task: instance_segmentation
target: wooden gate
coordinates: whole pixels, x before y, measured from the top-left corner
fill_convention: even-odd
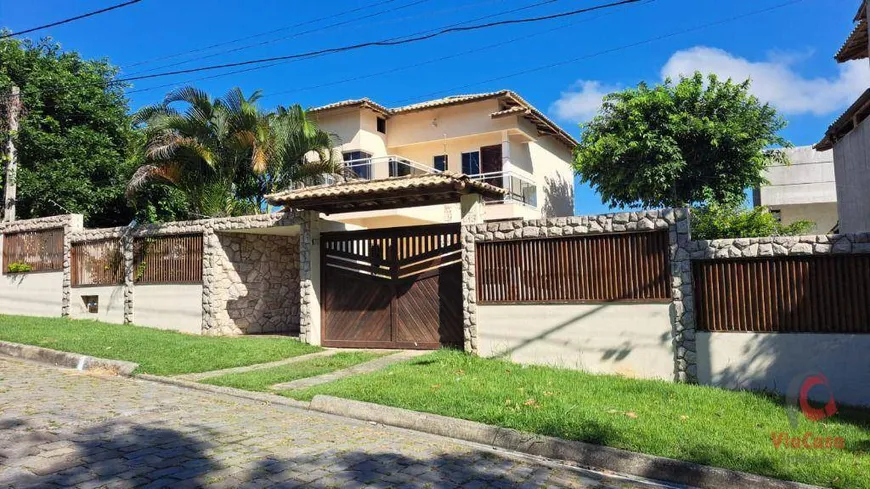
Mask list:
[[[460,228],[458,224],[446,224],[348,232],[326,233],[321,234],[322,314],[322,345],[330,347],[436,349],[443,345],[461,346],[463,341],[462,331],[461,258]]]

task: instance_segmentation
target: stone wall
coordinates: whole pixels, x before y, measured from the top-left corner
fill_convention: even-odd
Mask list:
[[[466,225],[463,243],[463,290],[466,315],[466,351],[478,353],[478,326],[475,279],[474,243],[482,242],[629,232],[638,232],[668,229],[669,234],[673,300],[670,307],[671,335],[674,365],[674,378],[680,380],[690,380],[694,362],[694,319],[686,310],[691,310],[691,280],[684,282],[685,277],[692,275],[688,249],[690,238],[689,212],[685,209],[665,209],[648,211],[615,213],[592,216],[579,216],[549,219],[508,221]],[[687,297],[689,301],[688,308],[685,303]]]
[[[0,234],[64,227],[64,267],[60,282],[56,287],[62,291],[60,314],[69,316],[71,284],[71,243],[111,239],[120,240],[125,263],[125,274],[123,288],[124,308],[123,323],[135,323],[135,296],[133,242],[134,238],[190,234],[203,234],[203,278],[201,298],[197,306],[201,311],[202,325],[197,331],[209,334],[233,334],[266,332],[296,333],[300,322],[299,264],[300,252],[297,237],[283,236],[297,233],[286,230],[302,223],[300,214],[295,212],[281,212],[266,214],[96,229],[83,229],[82,215],[64,215],[0,224]],[[240,246],[238,256],[225,252],[225,244],[232,248],[234,242],[245,243],[249,240],[257,242],[251,245],[253,252],[246,254],[241,251],[246,246]],[[270,228],[279,228],[281,236],[268,234],[245,235],[228,233],[258,230],[266,234]],[[218,270],[245,269],[247,275],[232,275]],[[152,310],[151,319],[159,322],[159,317]],[[148,285],[151,290],[165,285]],[[225,278],[231,279],[225,286]],[[258,272],[253,274],[249,268]]]
[[[216,233],[220,248],[212,257],[214,291],[211,300],[211,309],[216,321],[202,333],[219,335],[236,334],[267,333],[299,334],[299,237],[233,233]]]

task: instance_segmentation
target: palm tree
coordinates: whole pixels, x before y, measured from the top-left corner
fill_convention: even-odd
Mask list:
[[[239,88],[232,89],[223,98],[211,99],[207,93],[192,87],[185,87],[169,93],[162,103],[140,109],[135,116],[136,124],[144,124],[146,161],[135,173],[128,185],[128,194],[133,194],[149,182],[158,181],[178,187],[187,197],[194,217],[239,215],[269,210],[262,196],[302,184],[319,183],[324,174],[343,175],[343,164],[332,154],[337,138],[319,129],[300,106],[280,107],[273,113],[264,113],[255,106],[260,97],[259,90],[246,98]],[[186,110],[181,112],[174,106],[178,103],[187,104]]]
[[[249,192],[259,208],[269,208],[263,197],[268,194],[300,186],[324,183],[325,177],[344,178],[347,172],[342,161],[333,150],[338,144],[337,137],[320,129],[299,104],[288,107],[280,106],[269,117],[269,124],[271,135],[266,165],[263,171],[254,171],[252,188]]]

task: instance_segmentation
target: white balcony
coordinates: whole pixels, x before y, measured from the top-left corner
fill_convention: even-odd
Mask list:
[[[500,172],[492,172],[469,175],[472,179],[479,180],[497,187],[505,189],[506,193],[503,199],[487,199],[486,203],[490,204],[495,203],[518,203],[533,208],[537,208],[537,191],[536,184],[531,179],[518,173],[509,171],[502,171]]]
[[[398,155],[381,156],[349,160],[344,162],[350,178],[375,179],[432,173],[439,173],[439,170]],[[468,175],[472,179],[478,180],[506,190],[507,192],[503,199],[487,199],[486,204],[515,203],[537,209],[537,188],[535,182],[526,176],[510,171],[500,171]]]
[[[425,174],[426,173],[438,173],[438,170],[421,164],[412,160],[396,155],[381,156],[349,160],[345,161],[345,167],[349,170],[349,174],[357,178],[370,180],[383,178]]]

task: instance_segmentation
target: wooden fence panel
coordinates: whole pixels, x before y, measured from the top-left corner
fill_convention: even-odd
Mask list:
[[[476,243],[476,274],[479,303],[534,303],[637,302],[668,301],[671,296],[669,261],[669,237],[667,231],[550,238]]]
[[[203,255],[203,239],[201,234],[194,235],[180,235],[140,238],[134,239],[134,279],[137,284],[193,283],[201,283],[202,279]]]
[[[693,262],[697,328],[702,331],[721,332],[848,333],[870,333],[870,255],[851,255],[776,257],[732,260],[706,260]]]
[[[3,272],[6,273],[10,264],[17,263],[24,263],[30,266],[32,272],[51,271],[58,271],[63,270],[63,250],[64,232],[62,228],[5,234],[3,240],[2,260]]]
[[[97,241],[73,243],[71,253],[71,283],[73,287],[96,285],[115,285],[124,283],[124,260],[119,239],[106,239]]]

